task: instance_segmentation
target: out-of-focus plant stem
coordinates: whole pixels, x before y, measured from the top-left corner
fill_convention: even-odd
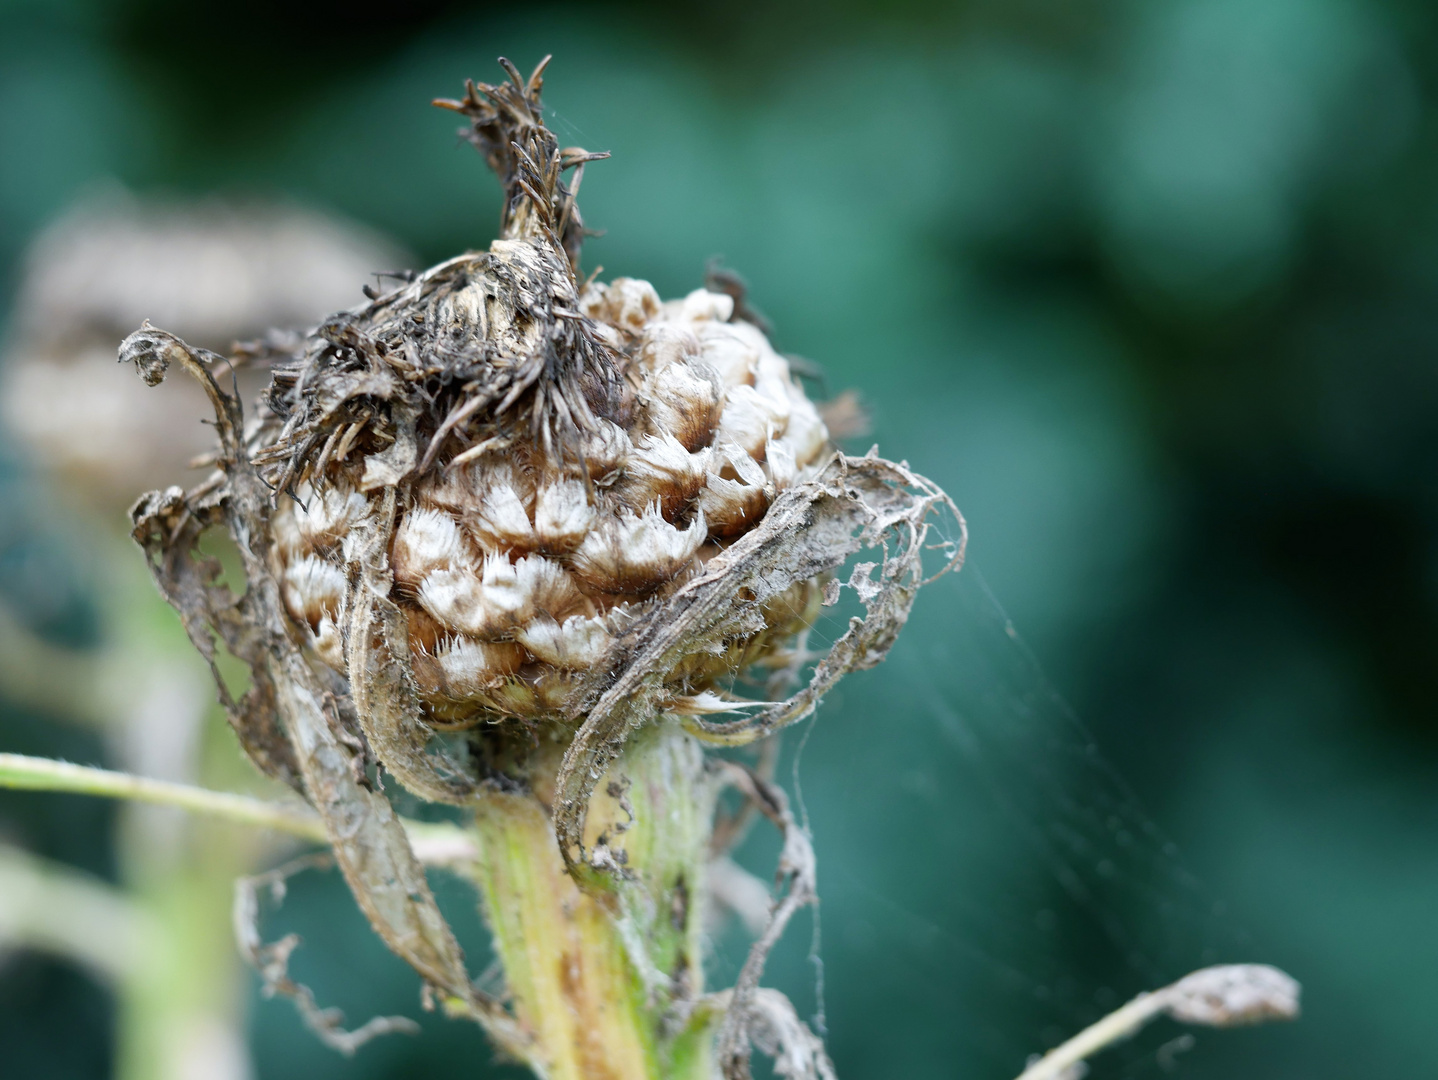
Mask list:
[[[228,919],[234,878],[253,870],[271,842],[263,833],[218,820],[191,817],[163,806],[129,805],[120,817],[117,838],[121,879],[134,904],[166,930],[118,986],[116,1080],[251,1080],[253,1075],[245,1035],[247,978],[231,936]],[[250,777],[226,727],[216,722],[212,692],[168,611],[157,604],[126,537],[106,530],[96,548],[106,579],[101,597],[109,646],[94,683],[111,715],[107,726],[116,761],[126,768],[164,781],[226,787],[247,782]]]
[[[1154,1019],[1165,1014],[1179,1022],[1215,1027],[1237,1027],[1277,1020],[1293,1020],[1299,1015],[1301,987],[1291,976],[1272,966],[1261,964],[1227,964],[1202,968],[1167,986],[1141,994],[1034,1061],[1016,1080],[1078,1080],[1084,1074],[1086,1059],[1106,1048],[1129,1038]]]
[[[92,657],[43,641],[32,634],[4,607],[0,605],[0,684],[7,699],[19,705],[47,712],[55,712],[98,728],[106,722],[103,698],[96,685],[100,676]]]
[[[306,807],[287,805],[231,793],[24,755],[0,753],[0,787],[115,798],[172,807],[235,824],[269,829],[319,843],[328,842],[318,816]],[[459,826],[404,820],[406,830],[420,858],[429,865],[444,865],[475,858],[475,840]]]
[[[112,986],[124,980],[158,936],[158,926],[117,888],[65,865],[47,860],[10,845],[0,845],[0,941],[17,947],[37,949],[72,959]]]
[[[82,505],[71,512],[90,527],[107,645],[94,653],[70,651],[35,639],[14,617],[0,617],[0,679],[8,697],[103,730],[117,761],[156,780],[7,755],[0,785],[104,795],[173,805],[198,791],[173,781],[196,779],[226,787],[250,779],[227,730],[209,719],[211,696],[203,669],[151,588],[127,538],[95,522],[94,508]],[[123,965],[111,965],[104,975],[118,997],[116,1080],[248,1080],[252,1074],[244,1039],[245,980],[227,928],[232,882],[261,858],[263,837],[228,823],[179,819],[172,808],[128,806],[117,824],[117,857],[122,888],[113,895],[144,925],[165,927],[163,934],[148,934]],[[105,920],[78,920],[69,935],[17,933],[14,943],[48,950],[96,970],[89,954],[107,951]],[[232,818],[240,810],[277,820],[290,810],[221,795]]]
[[[276,830],[318,842],[325,842],[323,825],[309,807],[291,807],[246,796],[210,790],[190,785],[141,777],[125,773],[16,754],[0,753],[0,787],[93,795],[173,807],[242,824]]]

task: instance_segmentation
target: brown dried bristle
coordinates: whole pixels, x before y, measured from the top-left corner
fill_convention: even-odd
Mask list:
[[[345,614],[356,537],[387,535],[392,600],[405,615],[412,677],[428,723],[446,728],[499,719],[562,715],[575,688],[610,644],[717,553],[756,524],[779,492],[812,476],[829,446],[827,430],[787,364],[758,327],[737,317],[734,295],[700,290],[665,304],[647,282],[624,278],[580,286],[576,268],[584,228],[573,198],[584,162],[605,156],[560,147],[542,120],[540,68],[526,81],[506,62],[512,81],[497,86],[469,83],[463,100],[439,103],[470,118],[465,134],[483,153],[506,187],[500,237],[487,250],[450,259],[362,307],[328,320],[297,352],[276,362],[267,401],[277,417],[251,433],[251,456],[277,491],[272,558],[288,609],[317,657],[340,672],[346,671]],[[780,643],[812,619],[820,597],[813,581],[798,583],[765,611],[765,627],[686,660],[674,708],[747,665],[772,657]]]

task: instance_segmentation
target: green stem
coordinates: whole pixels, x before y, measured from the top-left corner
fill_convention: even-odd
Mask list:
[[[543,753],[533,764],[537,790],[528,794],[491,794],[478,802],[473,829],[405,821],[405,830],[422,862],[449,866],[469,876],[480,889],[519,1023],[535,1035],[537,1071],[553,1080],[710,1080],[712,1020],[702,1003],[701,902],[715,798],[714,781],[704,772],[702,749],[676,724],[661,722],[634,740],[600,783],[588,819],[586,846],[593,851],[605,842],[621,861],[608,893],[596,897],[580,891],[566,871],[554,838],[548,781],[555,766]],[[311,811],[235,794],[24,755],[0,754],[0,787],[91,795],[169,806],[231,822],[281,831],[306,840],[325,843],[324,827]]]
[[[322,823],[313,812],[236,794],[215,791],[190,785],[140,777],[125,773],[17,754],[0,753],[0,787],[91,795],[170,806],[243,824],[285,832],[309,840],[325,842],[326,838]]]
[[[169,806],[235,823],[280,831],[312,842],[329,843],[318,816],[305,807],[292,807],[246,796],[53,760],[10,753],[0,753],[0,788],[80,794]],[[474,841],[464,830],[450,824],[417,822],[403,818],[404,827],[417,856],[427,865],[447,866],[474,858]]]

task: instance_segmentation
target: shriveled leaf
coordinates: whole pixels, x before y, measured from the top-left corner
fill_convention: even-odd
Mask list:
[[[940,545],[948,554],[939,574],[961,565],[966,535],[962,515],[940,488],[905,467],[870,454],[862,458],[837,454],[819,476],[782,493],[756,527],[706,564],[705,570],[612,644],[572,717],[581,724],[566,753],[556,783],[555,832],[570,871],[595,884],[583,851],[584,822],[594,785],[632,732],[653,718],[670,692],[669,677],[687,656],[763,626],[762,606],[792,586],[835,569],[863,547],[882,551],[876,582],[865,576],[860,598],[866,609],[818,662],[807,685],[794,695],[747,718],[722,724],[687,717],[688,728],[703,740],[728,746],[750,742],[806,717],[843,674],[880,663],[908,617],[917,590],[926,580],[922,559],[931,527],[928,517],[942,508],[953,513],[958,539]]]
[[[304,794],[323,819],[337,861],[359,905],[386,944],[444,996],[447,1006],[480,1022],[500,1046],[522,1056],[528,1041],[501,1006],[472,987],[457,940],[440,912],[401,823],[387,799],[367,783],[354,738],[345,731],[338,699],[303,655],[285,615],[278,583],[268,566],[270,492],[247,455],[240,433],[240,404],[217,386],[201,355],[178,338],[148,325],[121,345],[121,359],[133,360],[149,381],[177,362],[202,383],[214,404],[224,482],[198,497],[154,493],[137,503],[137,532],[160,565],[176,567],[165,579],[209,584],[214,574],[181,568],[187,563],[196,566],[193,545],[198,536],[188,522],[224,520],[241,554],[247,581],[242,620],[231,607],[197,602],[196,588],[174,594],[189,605],[179,609],[193,635],[209,630],[238,643],[235,653],[249,665],[257,685],[267,688],[302,780]],[[235,619],[243,625],[244,634],[236,634]]]

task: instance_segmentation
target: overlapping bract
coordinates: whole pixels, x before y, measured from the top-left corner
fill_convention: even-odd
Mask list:
[[[409,484],[396,522],[388,554],[394,598],[405,614],[410,665],[429,721],[445,728],[510,717],[535,718],[562,714],[581,675],[599,662],[610,642],[761,518],[777,494],[813,476],[827,447],[827,433],[815,407],[762,332],[748,323],[731,321],[733,298],[702,290],[665,305],[646,282],[623,279],[589,285],[577,307],[618,362],[624,381],[622,407],[579,435],[582,465],[548,457],[521,433],[466,461],[463,446]],[[330,453],[321,476],[310,475],[275,511],[276,555],[288,613],[307,630],[313,653],[338,672],[346,670],[340,630],[346,590],[344,538],[376,515],[377,491],[363,489],[372,471],[360,450]],[[695,695],[762,654],[811,615],[819,597],[814,583],[797,583],[774,608],[771,625],[686,671],[684,688]],[[480,427],[489,417],[476,413],[468,423]]]

